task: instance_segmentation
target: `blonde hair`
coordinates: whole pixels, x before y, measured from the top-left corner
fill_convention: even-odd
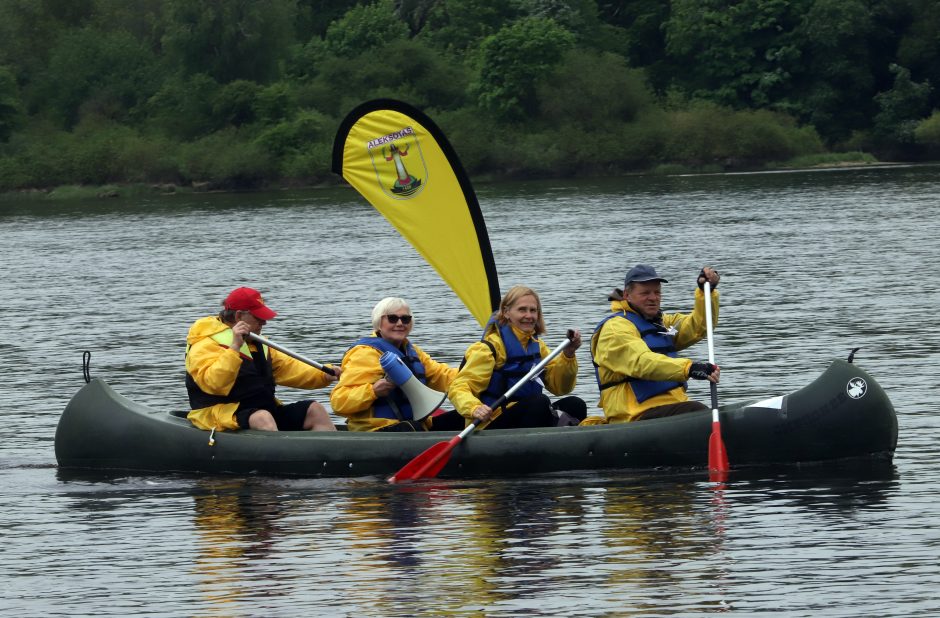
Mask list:
[[[386,297],[379,301],[373,308],[371,316],[373,329],[377,332],[380,327],[382,317],[390,313],[404,308],[410,310],[408,303],[404,299],[397,297]]]
[[[499,308],[494,315],[496,322],[500,325],[506,325],[509,321],[507,313],[523,296],[530,296],[534,297],[537,306],[538,314],[534,332],[537,336],[547,331],[546,330],[540,298],[534,290],[528,287],[520,285],[516,285],[509,289],[506,294],[502,297]]]

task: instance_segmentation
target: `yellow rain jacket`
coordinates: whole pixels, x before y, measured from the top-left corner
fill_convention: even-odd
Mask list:
[[[377,399],[371,385],[384,376],[385,372],[380,363],[382,352],[369,345],[360,344],[352,346],[345,354],[342,363],[342,374],[330,396],[331,407],[335,413],[347,417],[348,431],[373,431],[398,423],[398,420],[373,416],[373,406]],[[435,361],[416,345],[412,345],[426,372],[426,386],[441,393],[445,393],[458,370],[446,364]],[[423,421],[424,426],[430,429],[432,421],[429,415]],[[378,337],[378,333],[373,333],[371,337]]]
[[[227,395],[233,388],[244,358],[239,352],[216,341],[212,337],[230,328],[214,315],[197,320],[191,327],[187,337],[186,370],[202,391],[214,395]],[[313,389],[328,386],[331,382],[330,375],[269,347],[269,354],[275,384],[296,388]],[[239,403],[219,403],[209,407],[189,411],[188,418],[196,427],[206,430],[214,429],[218,431],[239,429],[235,416]],[[250,351],[256,349],[254,343],[245,343],[242,348],[242,353],[250,357]]]
[[[686,382],[692,362],[689,358],[674,358],[652,351],[641,338],[638,329],[629,320],[614,318],[606,322],[599,332],[594,333],[591,340],[591,352],[602,384],[619,381],[629,377],[659,381]],[[598,406],[604,409],[605,419],[590,417],[581,424],[617,423],[636,420],[641,413],[651,408],[688,401],[685,388],[679,386],[639,403],[628,381],[602,390]],[[662,326],[676,329],[674,343],[676,350],[682,350],[698,342],[706,336],[704,292],[696,288],[693,313],[689,314],[676,313],[663,315]],[[626,300],[614,301],[610,305],[610,312],[633,311]],[[712,290],[713,321],[717,324],[719,301],[718,290]]]
[[[478,397],[488,388],[494,369],[504,366],[507,358],[506,349],[498,330],[491,328],[484,338],[492,346],[492,350],[483,340],[469,346],[465,355],[466,362],[450,386],[448,397],[455,407],[467,420],[467,425],[473,421],[472,413],[482,402]],[[565,395],[571,392],[576,384],[578,365],[576,357],[569,358],[562,352],[545,367],[545,371],[539,376],[547,390],[556,396]],[[510,325],[524,350],[529,343],[531,336]],[[539,339],[540,357],[544,358],[552,352],[543,341]],[[494,410],[490,421],[479,425],[482,429],[502,413],[502,408]],[[511,407],[516,402],[510,402],[506,407]]]

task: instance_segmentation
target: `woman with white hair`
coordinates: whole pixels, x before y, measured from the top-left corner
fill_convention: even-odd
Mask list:
[[[463,429],[463,418],[455,412],[427,416],[422,420],[414,420],[410,403],[404,391],[387,377],[380,361],[384,353],[391,352],[400,358],[419,381],[435,391],[445,393],[457,373],[457,369],[436,361],[408,339],[414,325],[412,314],[406,301],[396,297],[387,297],[378,302],[372,310],[373,333],[356,341],[347,351],[342,362],[342,373],[339,381],[331,392],[330,401],[334,412],[347,418],[347,426],[350,431],[413,431]]]

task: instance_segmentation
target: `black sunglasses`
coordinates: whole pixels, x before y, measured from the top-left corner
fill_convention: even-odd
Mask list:
[[[401,320],[402,324],[407,325],[411,323],[412,319],[412,315],[400,315],[390,314],[385,316],[390,324],[397,324]]]

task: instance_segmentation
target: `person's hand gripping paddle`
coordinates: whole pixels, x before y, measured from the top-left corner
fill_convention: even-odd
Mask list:
[[[478,426],[480,419],[474,419],[472,423],[450,440],[436,443],[421,453],[405,465],[395,474],[388,479],[389,483],[427,478],[434,478],[447,463],[454,448]],[[562,352],[572,342],[570,333],[569,337],[536,365],[511,388],[502,396],[489,406],[494,410],[502,405],[520,388],[529,381],[541,373],[545,366]]]

